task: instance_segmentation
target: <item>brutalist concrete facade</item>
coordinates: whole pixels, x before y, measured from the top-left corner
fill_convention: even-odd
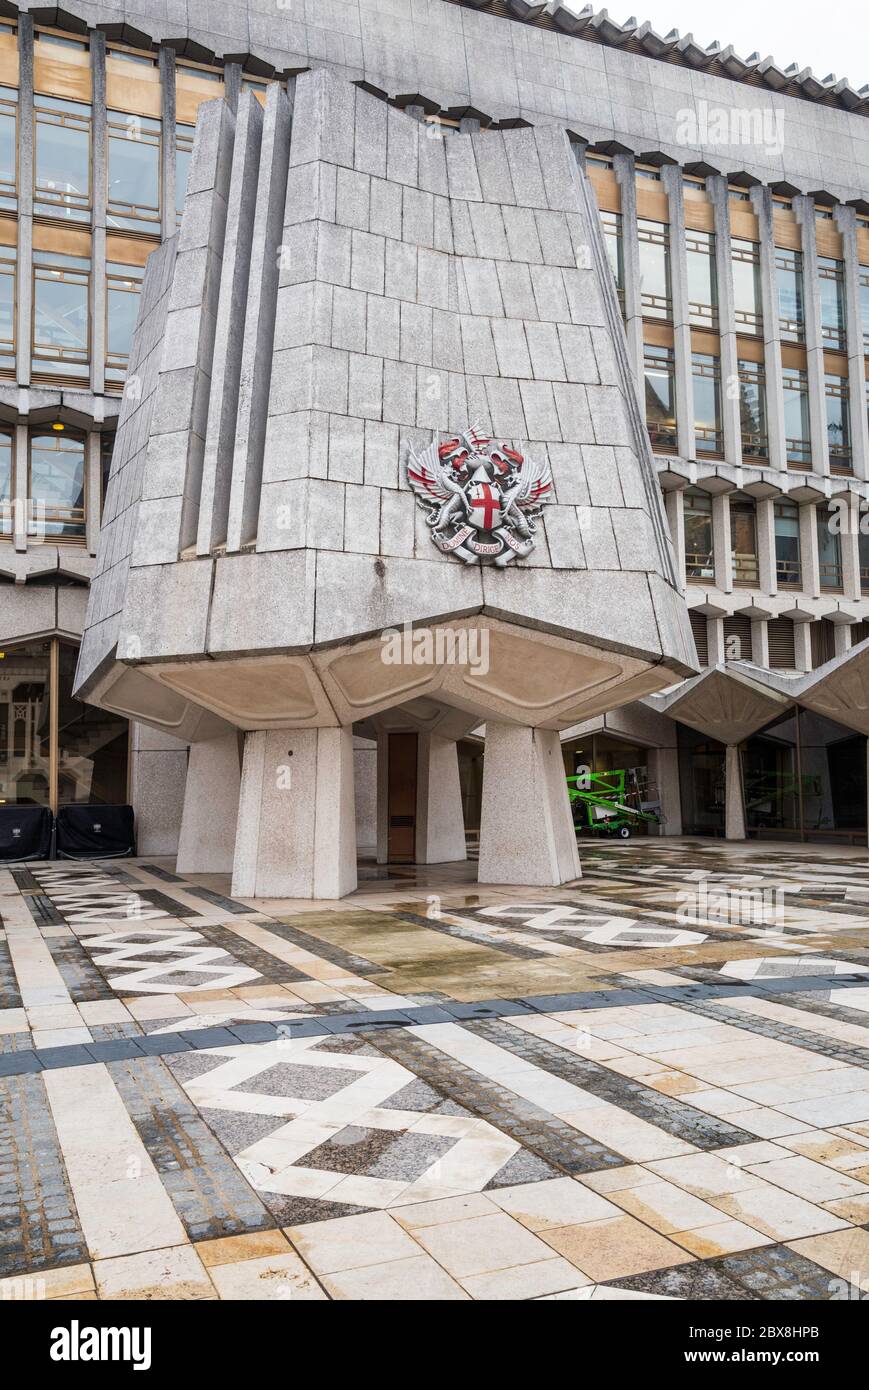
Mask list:
[[[651,176],[666,208],[652,217],[669,227],[675,447],[657,456],[677,570],[706,660],[729,690],[735,670],[728,639],[749,630],[750,666],[763,671],[772,659],[799,701],[810,669],[830,657],[858,672],[869,574],[856,523],[842,532],[836,583],[831,584],[818,549],[818,522],[827,503],[840,499],[856,521],[867,500],[869,468],[861,307],[866,293],[867,91],[840,79],[818,81],[808,68],[781,69],[770,59],[746,61],[730,49],[711,47],[564,5],[492,7],[474,0],[361,0],[352,4],[176,5],[141,1],[134,5],[71,3],[61,10],[21,5],[19,325],[26,326],[30,311],[27,173],[31,143],[28,91],[34,23],[89,36],[94,74],[94,160],[105,138],[99,79],[105,43],[118,42],[159,55],[163,100],[162,174],[167,187],[174,175],[174,69],[183,60],[222,68],[229,111],[239,120],[238,94],[250,80],[282,85],[303,69],[328,69],[347,84],[365,82],[389,100],[443,125],[447,145],[453,131],[490,137],[519,123],[567,133],[597,195],[596,169],[610,169],[619,187],[625,349],[642,404],[646,393],[647,306],[643,299],[638,221],[649,216],[644,184]],[[746,446],[737,402],[722,393],[720,457],[700,448],[684,236],[698,221],[687,186],[701,182],[716,243],[718,367],[723,383],[739,376],[744,340],[728,244],[746,235],[743,212],[756,219],[747,237],[757,248],[762,305],[759,341],[766,391],[766,458]],[[792,467],[784,378],[791,351],[780,329],[776,282],[781,208],[794,223],[805,289],[803,336],[808,424],[802,465]],[[666,806],[666,830],[681,827],[675,703],[650,700],[576,722],[567,735],[605,728],[646,747]],[[95,365],[88,392],[29,387],[29,355],[22,351],[16,385],[0,384],[0,399],[8,419],[22,431],[39,413],[77,412],[90,431],[90,488],[97,493],[99,433],[113,422],[118,401],[104,395]],[[9,547],[18,583],[4,594],[10,638],[40,631],[80,632],[83,595],[61,589],[49,615],[44,594],[20,582],[33,563],[90,568],[81,550],[28,552],[25,536]],[[833,346],[851,417],[848,458],[830,450],[825,382],[831,371],[820,285],[822,262],[831,259],[831,230],[840,271],[845,332]],[[154,805],[178,804],[189,737],[186,724],[178,724],[176,740],[144,723],[135,738],[155,750]],[[710,572],[684,580],[686,500],[699,491],[710,498],[715,542]],[[747,582],[734,571],[730,513],[747,498],[755,502],[757,574]],[[800,542],[800,583],[785,582],[776,557],[776,508],[781,501],[796,504]],[[586,466],[588,505],[605,504],[614,475],[601,460]],[[184,520],[171,513],[194,557],[214,538],[198,516],[193,535],[188,504]],[[710,719],[707,711],[685,723],[719,740],[730,713]],[[222,438],[235,406],[221,419],[199,420],[200,437]],[[250,516],[237,492],[232,521],[238,535],[250,534]],[[273,495],[299,493],[300,477],[270,480]],[[88,550],[95,551],[100,510],[88,509]],[[216,465],[206,448],[201,463],[207,487]],[[524,564],[505,577],[512,585],[536,565]],[[843,705],[837,716],[847,728],[860,728]],[[95,177],[94,228],[100,219],[99,175]],[[769,653],[788,627],[787,653]],[[99,325],[101,286],[94,285],[94,323]],[[268,337],[269,323],[259,320],[254,338]],[[163,235],[174,230],[166,201]],[[226,504],[217,491],[207,515]],[[240,414],[249,409],[239,377]],[[236,294],[247,269],[234,269]]]

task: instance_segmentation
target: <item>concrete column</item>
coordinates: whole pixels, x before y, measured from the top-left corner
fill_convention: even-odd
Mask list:
[[[130,726],[130,799],[135,815],[137,849],[139,856],[174,856],[177,851],[188,756],[188,745],[172,736],[133,721]]]
[[[795,667],[798,672],[806,673],[812,670],[811,636],[810,638],[811,621],[794,622],[794,639]]]
[[[242,69],[240,64],[231,62],[224,65],[224,87],[225,99],[232,110],[236,112],[242,89]]]
[[[677,582],[683,594],[687,591],[685,545],[684,500],[683,488],[668,489],[664,495],[665,509],[670,531],[673,548]]]
[[[817,510],[814,503],[800,505],[799,512],[801,564],[802,580],[802,591],[809,597],[820,597],[820,586],[819,557],[817,531]]]
[[[377,741],[354,735],[354,792],[356,827],[356,842],[358,855],[375,858],[377,842]]]
[[[190,749],[176,867],[178,873],[231,873],[238,818],[241,773],[240,736],[234,731],[225,736],[192,744]]]
[[[680,165],[672,165],[663,167],[661,173],[663,185],[667,193],[670,219],[669,236],[675,371],[675,386],[678,452],[683,457],[693,459],[696,455],[695,424],[693,395],[691,330],[689,318],[689,303],[687,279],[687,259],[682,172]]]
[[[578,878],[581,872],[558,732],[488,722],[486,726],[478,882],[483,883],[507,883],[532,886],[554,886]]]
[[[834,210],[834,219],[843,241],[844,279],[849,383],[849,402],[853,474],[859,478],[869,478],[869,419],[867,415],[865,392],[866,388],[860,284],[860,269],[857,252],[856,213],[854,208],[838,205]]]
[[[245,735],[232,885],[234,897],[340,898],[354,890],[357,884],[352,732],[348,727],[250,732]]]
[[[764,342],[764,365],[766,380],[766,412],[770,462],[773,467],[783,470],[787,468],[785,423],[778,293],[775,265],[775,251],[772,193],[767,186],[752,188],[750,196],[758,221],[759,230]]]
[[[738,391],[735,397],[729,388],[738,375],[738,361],[731,250],[731,236],[727,179],[720,174],[707,177],[707,195],[713,207],[715,238],[715,260],[718,290],[718,305],[724,451],[728,462],[741,463],[741,418]]]
[[[725,837],[729,840],[742,840],[746,839],[745,828],[745,816],[740,751],[738,745],[730,744],[726,746],[725,769]]]
[[[849,625],[846,623],[836,623],[834,626],[834,656],[839,657],[845,655],[851,647]]]
[[[645,400],[643,361],[643,326],[640,279],[635,163],[633,154],[614,155],[613,166],[620,190],[622,225],[622,246],[624,269],[625,327],[629,357],[641,402]]]
[[[707,620],[708,663],[710,667],[724,663],[724,639],[723,618],[719,616],[710,616]]]
[[[102,479],[101,434],[96,431],[88,431],[85,443],[85,496],[86,540],[88,555],[96,556],[101,520],[102,496]]]
[[[418,737],[416,839],[415,862],[423,864],[463,861],[467,857],[456,741],[421,732]]]
[[[161,88],[162,128],[161,153],[161,239],[165,240],[175,234],[177,227],[175,202],[176,156],[175,128],[176,124],[175,69],[175,53],[173,49],[161,46],[159,50],[159,68]]]
[[[725,493],[713,496],[712,507],[715,582],[718,588],[727,593],[733,590],[733,567],[730,525],[730,509],[729,494]]]
[[[829,452],[826,417],[825,372],[822,331],[814,201],[811,197],[801,195],[793,198],[793,208],[801,228],[802,239],[807,371],[813,472],[829,475]]]
[[[845,522],[839,534],[842,562],[843,592],[844,598],[855,602],[861,599],[860,559],[859,550],[860,498],[854,494],[849,494],[846,500]]]
[[[671,746],[659,747],[656,751],[656,771],[657,785],[661,803],[661,823],[659,833],[664,836],[680,836],[683,832],[682,821],[678,753],[678,749],[675,744]]]
[[[768,629],[767,619],[751,619],[752,664],[768,669],[769,663]]]
[[[14,430],[14,474],[12,485],[14,542],[16,551],[26,551],[28,547],[27,528],[31,505],[29,495],[29,439],[27,425],[16,424]]]
[[[31,379],[33,211],[33,176],[35,152],[35,137],[33,111],[34,45],[33,19],[30,14],[20,13],[18,23],[19,76],[18,125],[18,220],[16,334],[16,371],[18,386],[29,386]]]
[[[758,555],[759,585],[762,592],[771,596],[777,593],[774,503],[772,499],[759,499],[756,505],[756,524]]]

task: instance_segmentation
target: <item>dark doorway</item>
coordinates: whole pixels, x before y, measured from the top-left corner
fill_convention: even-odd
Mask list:
[[[415,831],[417,788],[417,752],[418,736],[414,731],[388,734],[388,793],[387,800],[388,832],[387,855],[390,863],[415,862]]]

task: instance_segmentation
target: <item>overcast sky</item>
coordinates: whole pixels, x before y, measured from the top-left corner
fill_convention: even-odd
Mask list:
[[[634,0],[637,21],[650,21],[657,32],[663,34],[674,28],[683,36],[689,33],[704,47],[717,40],[723,47],[731,44],[743,59],[757,50],[763,58],[771,55],[782,68],[795,61],[803,68],[810,67],[820,81],[833,71],[839,79],[846,76],[856,90],[869,83],[869,11],[865,0],[767,0],[729,0],[726,5],[709,0]],[[609,13],[613,19],[623,23],[628,17],[630,0],[621,0],[618,7],[610,0]]]

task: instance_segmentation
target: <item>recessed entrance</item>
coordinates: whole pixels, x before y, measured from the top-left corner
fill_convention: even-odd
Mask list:
[[[415,857],[416,837],[417,775],[418,737],[417,732],[393,732],[388,735],[387,849],[389,863],[412,863]]]

